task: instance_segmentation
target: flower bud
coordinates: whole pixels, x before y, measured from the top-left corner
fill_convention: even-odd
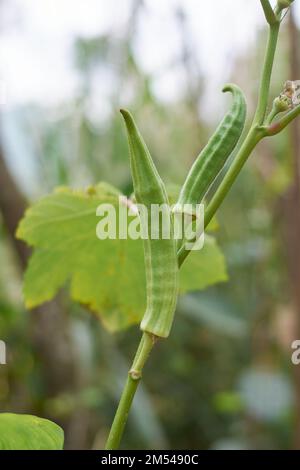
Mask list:
[[[273,106],[277,113],[281,113],[286,111],[290,109],[291,107],[292,102],[290,98],[287,96],[283,94],[282,94],[274,100],[274,102]]]

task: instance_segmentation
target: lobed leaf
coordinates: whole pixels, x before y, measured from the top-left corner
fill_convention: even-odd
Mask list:
[[[34,247],[34,252],[30,260],[25,274],[23,291],[27,308],[32,308],[53,298],[60,288],[69,281],[71,298],[84,305],[98,316],[109,330],[114,331],[125,328],[140,321],[145,309],[146,298],[143,250],[142,240],[99,240],[96,236],[96,227],[99,219],[96,215],[97,206],[102,203],[109,203],[114,206],[118,216],[119,191],[109,185],[102,183],[85,191],[77,191],[67,188],[61,188],[52,194],[41,199],[27,211],[17,230],[17,237]],[[193,290],[198,290],[227,279],[224,257],[213,238],[207,237],[203,250],[193,252],[183,267],[180,274],[180,292],[184,293]]]

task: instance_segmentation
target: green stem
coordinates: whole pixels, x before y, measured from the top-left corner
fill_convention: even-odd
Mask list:
[[[127,380],[115,415],[106,444],[106,450],[114,450],[119,448],[120,443],[127,420],[128,416],[137,388],[142,376],[142,371],[148,357],[153,347],[156,340],[156,337],[147,333],[144,333],[141,340],[134,359],[132,366],[128,374]]]
[[[273,123],[269,126],[264,128],[266,137],[267,136],[272,136],[277,134],[287,127],[299,114],[300,116],[300,105],[299,105],[286,114],[279,120]]]
[[[211,201],[205,210],[204,221],[204,229],[206,228],[222,203],[233,184],[248,158],[257,144],[264,136],[264,132],[256,127],[252,127],[249,132],[240,150]],[[181,267],[191,250],[187,250],[184,245],[183,245],[178,252],[178,259],[179,267]]]
[[[278,21],[270,25],[267,49],[265,58],[263,71],[260,88],[258,100],[258,104],[254,119],[254,124],[261,125],[263,124],[265,117],[268,103],[270,87],[272,73],[278,38],[280,26],[280,22]]]
[[[271,125],[271,124],[275,118],[280,112],[277,110],[279,109],[273,108],[265,121],[265,125],[267,126]]]
[[[207,208],[205,214],[205,227],[209,222],[217,211],[251,153],[257,144],[263,137],[267,135],[267,128],[263,126],[267,109],[271,78],[280,25],[279,12],[275,11],[275,21],[266,0],[261,0],[267,20],[270,25],[269,36],[262,77],[258,100],[258,104],[253,123],[243,144],[233,163]],[[141,377],[142,370],[155,342],[154,337],[144,333],[132,366],[127,379],[106,445],[106,449],[111,450],[118,448],[121,440],[131,405]],[[183,247],[179,250],[178,257],[180,267],[190,252]]]
[[[205,212],[204,219],[204,228],[206,228],[225,198],[247,160],[258,143],[262,138],[266,136],[266,129],[262,127],[265,119],[268,103],[273,65],[277,46],[280,23],[278,20],[274,23],[270,24],[268,41],[263,70],[256,112],[253,121],[252,125],[241,147],[232,164],[219,187],[214,195]],[[188,256],[191,250],[187,250],[183,244],[178,252],[178,262],[180,267]]]
[[[260,0],[264,11],[265,17],[267,21],[270,25],[274,24],[277,20],[276,16],[270,3],[269,0]]]
[[[209,204],[205,212],[205,226],[207,226],[210,222],[225,198],[247,160],[258,143],[263,137],[265,135],[260,130],[255,127],[252,127],[245,140],[238,154],[232,164],[229,170],[225,176],[216,193]]]

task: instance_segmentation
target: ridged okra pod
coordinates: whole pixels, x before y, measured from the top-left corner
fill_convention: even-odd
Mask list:
[[[125,110],[121,110],[126,126],[129,144],[131,169],[136,202],[147,210],[146,216],[144,211],[140,211],[141,224],[146,232],[144,239],[144,253],[146,274],[147,300],[146,311],[141,323],[141,329],[158,337],[168,337],[171,328],[178,296],[178,266],[176,244],[174,237],[174,227],[167,194],[164,184],[155,166],[148,149],[130,113]],[[167,228],[167,235],[164,239],[162,223],[154,226],[155,222],[152,211],[153,205],[161,208],[164,219],[168,221]]]
[[[243,93],[239,87],[233,84],[228,84],[223,88],[223,92],[231,92],[233,96],[233,103],[231,108],[225,116],[205,147],[196,159],[189,173],[181,190],[174,212],[182,212],[182,205],[189,204],[193,207],[197,204],[201,203],[212,184],[220,172],[239,141],[245,125],[247,105]]]

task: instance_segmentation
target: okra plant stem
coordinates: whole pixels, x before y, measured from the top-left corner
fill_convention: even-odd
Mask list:
[[[142,371],[145,363],[155,343],[156,339],[153,335],[144,332],[139,345],[132,366],[128,374],[127,380],[118,406],[113,423],[110,430],[106,445],[106,450],[113,450],[118,449],[126,423],[133,399],[142,376]]]
[[[265,131],[261,128],[264,122],[267,110],[273,66],[274,62],[278,39],[280,24],[280,19],[270,24],[268,42],[265,58],[261,82],[257,108],[251,127],[242,145],[231,166],[207,208],[205,212],[205,225],[206,227],[217,211],[236,179],[247,160],[258,143],[266,135]]]
[[[269,33],[267,49],[265,58],[263,71],[259,94],[258,103],[257,109],[254,118],[254,124],[261,125],[264,121],[268,104],[269,95],[271,79],[274,61],[277,45],[280,26],[280,19],[277,22],[270,25],[269,29]]]
[[[257,129],[257,127],[252,127],[249,132],[239,152],[228,171],[214,196],[205,210],[204,223],[204,228],[206,228],[222,203],[237,177],[251,153],[264,134],[262,130]],[[184,244],[178,252],[178,263],[180,268],[190,253],[190,250],[185,249]]]
[[[269,35],[262,76],[256,112],[252,124],[244,141],[232,164],[215,194],[211,200],[205,212],[205,227],[210,222],[225,198],[248,158],[260,140],[265,137],[277,134],[293,120],[300,112],[300,106],[289,113],[278,122],[269,126],[265,121],[269,96],[271,79],[281,20],[281,12],[278,8],[273,11],[270,4],[269,0],[260,0],[269,26]],[[154,345],[154,336],[144,333],[125,385],[106,445],[106,450],[118,449],[133,399],[141,378],[142,371],[148,357]],[[182,246],[178,253],[178,263],[180,267],[190,252]]]
[[[258,143],[262,138],[266,136],[266,132],[262,126],[264,122],[267,110],[271,79],[280,26],[280,18],[271,23],[269,29],[269,34],[267,48],[264,63],[257,107],[253,121],[249,131],[238,153],[216,192],[205,211],[204,222],[204,228],[206,228],[225,198],[247,160]],[[178,261],[180,267],[189,254],[191,250],[186,250],[183,244],[178,253]]]
[[[279,133],[289,125],[296,117],[300,115],[300,105],[299,105],[293,109],[279,120],[273,123],[269,126],[263,128],[263,132],[264,131],[266,136],[273,136]]]
[[[267,21],[270,25],[276,22],[277,20],[276,16],[272,7],[269,1],[270,0],[261,0],[262,7]]]

